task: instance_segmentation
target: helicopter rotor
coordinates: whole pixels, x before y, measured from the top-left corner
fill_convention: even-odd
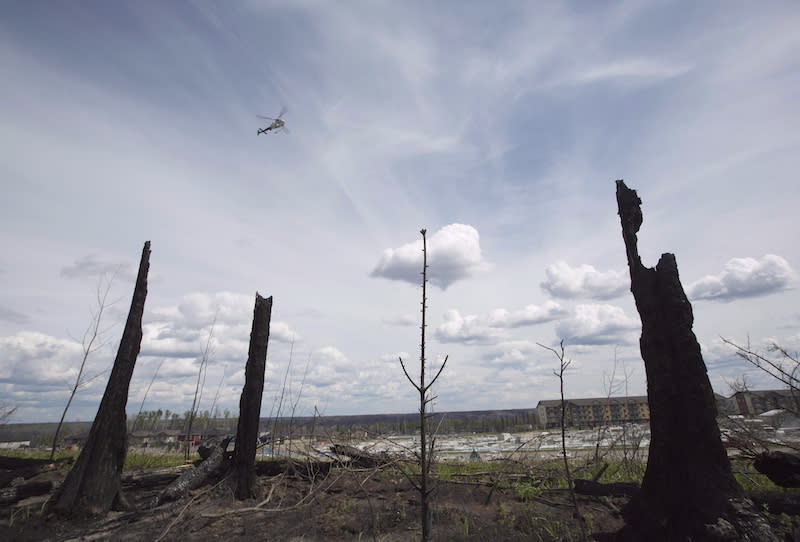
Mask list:
[[[267,120],[275,121],[280,120],[287,110],[285,106],[283,106],[280,111],[279,115],[278,116],[274,118],[261,115],[256,115],[256,117]]]

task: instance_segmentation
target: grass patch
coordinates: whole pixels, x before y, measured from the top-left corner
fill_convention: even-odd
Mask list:
[[[184,465],[184,454],[168,453],[147,453],[135,451],[129,451],[126,456],[125,464],[123,470],[126,471],[146,469],[162,467],[170,467]]]

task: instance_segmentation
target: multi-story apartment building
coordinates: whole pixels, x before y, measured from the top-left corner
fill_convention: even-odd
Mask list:
[[[592,427],[602,424],[635,423],[648,422],[650,418],[647,396],[632,396],[627,397],[569,399],[565,401],[566,406],[565,415],[565,425],[571,427]],[[537,406],[537,413],[540,425],[545,428],[551,428],[561,426],[561,400],[541,400]]]
[[[738,414],[750,417],[759,415],[770,410],[783,409],[793,412],[800,412],[800,392],[787,389],[779,390],[764,390],[742,391],[734,393],[729,400],[732,404],[734,411]]]

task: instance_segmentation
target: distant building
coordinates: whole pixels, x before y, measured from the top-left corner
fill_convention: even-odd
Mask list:
[[[155,431],[140,430],[129,433],[129,443],[132,445],[138,445],[144,447],[156,445],[160,445],[178,442],[181,435],[186,436],[181,431],[172,429],[163,429],[165,430]]]
[[[779,390],[764,390],[742,391],[734,393],[730,399],[736,414],[750,417],[757,416],[770,410],[783,409],[795,412],[799,411],[800,395],[795,397],[792,390],[788,389],[783,389]]]
[[[565,399],[565,425],[571,427],[592,427],[602,424],[635,423],[649,422],[650,414],[647,396],[632,396],[628,397]],[[561,400],[540,400],[536,408],[540,424],[544,428],[550,428],[559,427],[561,423]]]
[[[30,441],[28,440],[26,441],[8,441],[0,442],[0,449],[13,449],[30,448]]]

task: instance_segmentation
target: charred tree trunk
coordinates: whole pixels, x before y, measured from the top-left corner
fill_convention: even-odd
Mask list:
[[[153,506],[158,506],[164,503],[176,500],[182,497],[190,490],[198,488],[205,483],[211,477],[225,468],[226,450],[230,437],[214,448],[210,455],[196,467],[194,466],[184,472],[157,496]]]
[[[129,313],[112,371],[102,400],[85,445],[75,464],[68,474],[60,489],[51,501],[53,510],[60,514],[79,518],[105,514],[111,507],[126,508],[127,504],[121,492],[121,475],[127,450],[126,406],[130,381],[139,352],[142,338],[142,319],[147,291],[147,279],[149,267],[150,241],[146,241],[143,248],[136,284]]]
[[[240,409],[233,462],[236,488],[236,497],[241,500],[252,498],[257,495],[257,486],[254,465],[257,444],[264,379],[272,304],[272,297],[263,298],[256,292],[256,296],[248,357],[245,373],[245,382],[240,400]]]
[[[664,253],[654,269],[642,265],[637,246],[637,233],[642,223],[641,199],[619,179],[617,185],[617,201],[631,279],[631,288],[642,323],[640,348],[646,371],[651,432],[648,462],[640,493],[631,503],[629,521],[650,538],[675,540],[690,536],[694,541],[717,537],[715,526],[721,518],[729,526],[738,523],[738,510],[732,510],[731,500],[742,493],[733,475],[716,420],[717,411],[712,389],[698,343],[693,330],[693,311],[680,282],[675,255]],[[738,524],[736,529],[742,537],[750,527]]]

